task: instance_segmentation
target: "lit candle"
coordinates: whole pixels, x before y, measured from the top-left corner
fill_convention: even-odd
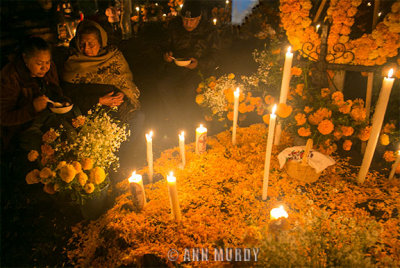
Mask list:
[[[213,25],[217,25],[217,19],[215,17],[213,20]]]
[[[267,141],[266,153],[264,170],[263,187],[262,197],[264,201],[265,200],[267,199],[268,186],[270,163],[272,148],[273,139],[274,135],[276,121],[276,117],[275,113],[276,109],[276,104],[275,104],[270,115],[269,126],[268,136]]]
[[[316,27],[316,31],[317,33],[320,27],[320,24],[317,24]]]
[[[130,184],[130,186],[131,194],[135,193],[134,192],[132,188],[134,185],[132,184],[137,184],[141,188],[142,194],[143,205],[147,204],[146,203],[145,189],[144,188],[142,177],[140,174],[136,174],[136,171],[134,171],[131,176],[128,180]]]
[[[379,136],[382,126],[384,118],[390,95],[392,87],[395,79],[391,77],[393,73],[393,68],[389,72],[388,77],[384,78],[382,86],[373,117],[370,137],[368,141],[366,149],[358,176],[358,182],[363,183],[368,172],[375,150]]]
[[[138,13],[139,13],[140,9],[137,5],[136,8],[135,8]]]
[[[183,4],[180,4],[180,9],[184,8],[183,7]]]
[[[397,153],[398,156],[397,156],[396,160],[393,165],[389,176],[389,180],[392,179],[393,179],[395,173],[397,168],[400,163],[400,150],[398,150]]]
[[[239,86],[234,93],[234,106],[233,123],[232,140],[232,144],[235,145],[236,143],[236,132],[238,116],[238,111],[239,101],[240,91]]]
[[[179,141],[180,153],[182,161],[182,170],[185,166],[186,161],[185,158],[185,140],[184,131],[182,131],[181,134],[177,135],[179,136]]]
[[[195,152],[198,154],[200,154],[206,151],[206,147],[207,129],[201,123],[200,125],[196,130],[196,147]]]
[[[293,53],[291,53],[291,48],[290,45],[285,56],[285,59],[283,73],[282,79],[280,96],[279,103],[286,103],[288,94],[290,81],[291,77],[291,70],[293,57]],[[279,145],[281,133],[281,123],[279,123],[276,130],[275,136],[275,140],[274,145]]]
[[[283,217],[284,218],[288,218],[288,214],[285,210],[283,206],[284,205],[282,205],[277,208],[272,209],[270,212],[270,219],[272,220],[276,220]]]
[[[149,174],[148,172],[149,178],[149,182],[151,183],[153,180],[153,156],[152,145],[152,141],[153,131],[150,131],[149,133],[144,136],[146,136],[147,146],[147,161],[149,169]]]
[[[180,221],[181,219],[181,214],[178,197],[177,191],[176,178],[177,177],[174,177],[172,170],[169,175],[167,177],[168,188],[170,201],[171,209],[173,217],[175,220]]]

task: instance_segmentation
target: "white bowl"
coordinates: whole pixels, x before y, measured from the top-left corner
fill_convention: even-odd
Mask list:
[[[191,62],[191,60],[189,59],[181,59],[177,58],[179,59],[174,59],[174,61],[177,66],[184,67],[190,64]]]
[[[64,114],[68,112],[73,108],[73,104],[71,104],[71,105],[63,107],[49,107],[52,112],[55,113],[60,114]]]

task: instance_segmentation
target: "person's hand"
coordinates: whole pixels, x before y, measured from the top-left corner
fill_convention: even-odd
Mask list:
[[[173,57],[173,53],[171,52],[166,52],[163,56],[164,60],[167,62],[172,62],[173,60],[172,55]]]
[[[33,100],[33,106],[35,111],[38,112],[43,111],[47,106],[48,98],[44,95],[38,97]]]
[[[118,93],[117,95],[113,96],[114,92],[110,92],[104,96],[99,98],[99,103],[106,106],[113,107],[117,107],[123,103],[123,99],[124,95],[123,93]]]
[[[190,58],[191,62],[189,65],[185,66],[183,67],[185,67],[192,70],[196,68],[198,64],[198,60],[195,58]]]

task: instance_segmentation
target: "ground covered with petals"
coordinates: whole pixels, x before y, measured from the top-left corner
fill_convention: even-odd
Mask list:
[[[358,168],[350,165],[348,159],[334,155],[337,164],[324,171],[319,180],[311,184],[305,184],[288,177],[284,169],[279,169],[277,154],[292,143],[285,133],[281,145],[273,149],[267,202],[261,199],[267,130],[263,124],[238,129],[238,144],[232,147],[230,131],[226,131],[208,139],[206,153],[199,155],[194,154],[194,143],[186,146],[187,165],[183,171],[178,168],[180,162],[179,147],[164,151],[155,163],[155,171],[165,176],[173,170],[177,178],[178,192],[183,219],[179,222],[172,221],[166,179],[145,186],[148,203],[141,212],[137,210],[128,193],[128,180],[121,182],[117,190],[121,192],[113,207],[99,219],[86,225],[80,224],[73,228],[74,234],[70,241],[68,255],[72,264],[83,266],[133,266],[139,264],[145,254],[151,254],[168,265],[194,265],[184,261],[182,253],[175,263],[168,261],[168,250],[175,249],[181,253],[187,248],[208,248],[212,253],[214,248],[256,247],[260,249],[258,262],[250,262],[254,266],[367,266],[400,265],[400,219],[398,214],[400,207],[400,181],[396,179],[389,181],[385,172],[371,172],[362,186],[356,183]],[[271,228],[270,210],[282,204],[289,215],[286,228]],[[222,264],[211,259],[209,263],[195,263],[208,266]]]

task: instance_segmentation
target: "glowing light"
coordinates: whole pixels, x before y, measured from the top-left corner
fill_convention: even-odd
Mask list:
[[[134,170],[130,178],[128,179],[129,183],[140,183],[142,180],[142,176],[140,174],[136,174],[136,170],[135,172]]]
[[[173,171],[171,171],[167,177],[167,179],[168,183],[172,183],[176,182],[176,178],[173,173]]]
[[[272,209],[270,213],[270,219],[273,220],[278,219],[284,217],[284,218],[288,218],[288,214],[283,207],[283,205],[280,206],[280,207]]]
[[[391,78],[393,74],[394,71],[393,68],[389,70],[388,74],[388,78]]]
[[[275,104],[272,109],[272,115],[275,115],[275,113],[277,109],[277,105]]]

